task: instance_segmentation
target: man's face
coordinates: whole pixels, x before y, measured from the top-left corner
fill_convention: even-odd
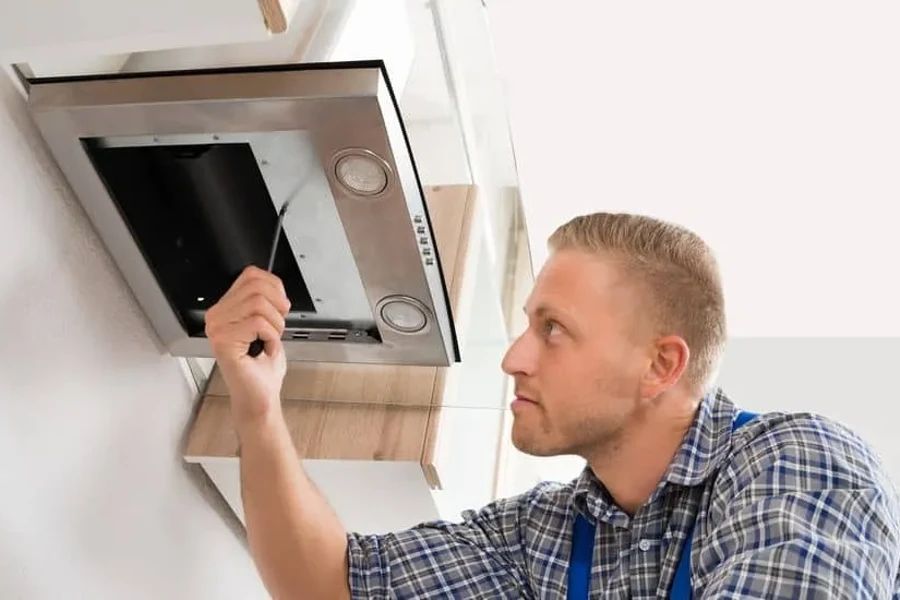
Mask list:
[[[512,442],[520,451],[541,456],[565,454],[589,455],[609,449],[618,442],[626,426],[639,415],[641,379],[651,363],[646,349],[652,332],[645,325],[639,326],[636,287],[625,279],[614,262],[577,250],[563,250],[552,254],[538,276],[525,308],[529,324],[527,329],[511,346],[503,361],[503,370],[514,378],[517,399],[513,404]]]

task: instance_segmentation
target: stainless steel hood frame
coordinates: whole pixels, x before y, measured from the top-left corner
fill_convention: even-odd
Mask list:
[[[285,344],[288,360],[425,365],[447,365],[460,359],[448,295],[421,186],[400,114],[383,63],[371,61],[45,79],[31,80],[28,106],[52,153],[168,351],[175,356],[212,357],[211,347],[201,331],[192,333],[166,293],[145,253],[88,151],[86,140],[104,140],[108,146],[239,141],[256,140],[255,154],[260,153],[268,134],[289,144],[299,136],[307,140],[308,153],[321,165],[319,187],[312,186],[321,210],[306,210],[294,216],[296,227],[284,226],[288,243],[297,244],[302,235],[315,236],[322,258],[345,251],[356,271],[357,284],[346,260],[330,274],[319,268],[320,281],[329,278],[335,300],[341,295],[341,279],[363,299],[359,318],[369,317],[377,330],[348,326],[343,334],[294,324],[286,332]],[[336,169],[344,156],[374,157],[387,174],[386,186],[371,193],[356,193],[339,180]],[[268,177],[265,182],[275,211],[294,184],[288,179]],[[267,157],[255,156],[261,165],[292,159],[282,144]],[[292,315],[314,321],[321,310]],[[301,262],[302,250],[292,247],[293,258]],[[341,308],[328,318],[341,319]],[[319,231],[311,213],[319,214]]]

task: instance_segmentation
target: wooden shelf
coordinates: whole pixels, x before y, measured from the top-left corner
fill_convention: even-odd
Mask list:
[[[405,366],[291,362],[288,367],[281,394],[282,400],[303,400],[373,404],[392,404],[404,406],[415,406],[430,405],[437,372],[434,367],[419,367]],[[212,396],[228,396],[228,390],[220,374],[214,372],[207,393]]]
[[[323,401],[289,400],[283,403],[284,414],[299,458],[316,460],[325,459],[383,461],[420,461],[432,410],[428,407],[410,407]],[[239,443],[231,421],[229,399],[223,396],[208,396],[204,400],[185,453],[186,457],[238,457]]]

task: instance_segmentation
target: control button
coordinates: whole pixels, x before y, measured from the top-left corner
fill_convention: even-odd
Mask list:
[[[643,552],[647,552],[651,547],[651,543],[650,541],[646,539],[641,539],[638,545],[638,548]]]

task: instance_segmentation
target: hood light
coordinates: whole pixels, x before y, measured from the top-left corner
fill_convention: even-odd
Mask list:
[[[425,307],[419,302],[411,298],[403,296],[393,296],[382,299],[378,309],[379,315],[383,323],[392,329],[400,333],[411,334],[422,332],[428,324],[428,319]]]
[[[337,180],[351,193],[362,196],[374,196],[382,193],[388,187],[390,171],[388,164],[375,154],[365,150],[353,150],[344,153],[336,161],[334,171]]]

